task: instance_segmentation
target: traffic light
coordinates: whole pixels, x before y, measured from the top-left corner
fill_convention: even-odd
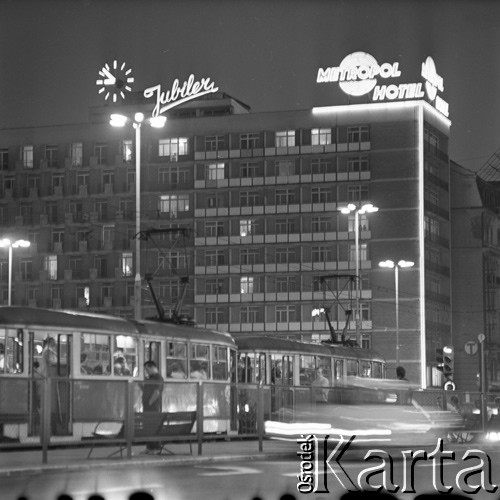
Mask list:
[[[436,349],[436,353],[437,369],[443,372],[443,375],[448,379],[452,378],[454,370],[454,351],[452,346],[443,346],[445,347]]]

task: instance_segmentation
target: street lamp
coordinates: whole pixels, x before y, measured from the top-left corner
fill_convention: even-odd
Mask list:
[[[391,260],[387,260],[379,263],[379,267],[386,268],[394,268],[395,278],[395,305],[396,317],[395,315],[396,323],[396,364],[399,365],[400,361],[400,353],[399,330],[399,268],[409,268],[414,266],[414,262],[410,261],[401,260],[396,263]]]
[[[141,305],[142,301],[140,265],[140,233],[141,229],[140,224],[141,218],[140,195],[140,184],[141,140],[141,126],[144,121],[144,114],[139,112],[134,115],[133,126],[135,130],[135,158],[136,176],[135,180],[136,210],[136,227],[135,246],[136,260],[135,264],[136,270],[134,285],[134,316],[136,320],[141,319]],[[112,114],[110,118],[110,125],[114,127],[123,127],[129,122],[129,118],[120,114]],[[161,128],[165,125],[166,117],[162,116],[156,116],[147,120],[152,127],[157,128]]]
[[[361,329],[360,298],[360,284],[361,280],[360,271],[359,233],[359,215],[364,215],[364,214],[377,212],[379,208],[370,203],[364,204],[359,207],[351,203],[344,207],[339,209],[342,214],[348,215],[354,212],[355,238],[355,263],[356,269],[355,273],[356,277],[355,281],[356,287],[355,286],[356,315],[355,319],[356,327],[356,341],[360,347],[362,346]]]
[[[20,239],[13,242],[7,238],[3,238],[5,239],[0,240],[0,247],[8,247],[8,306],[11,306],[12,300],[11,301],[12,293],[12,248],[26,248],[30,246],[30,241]]]

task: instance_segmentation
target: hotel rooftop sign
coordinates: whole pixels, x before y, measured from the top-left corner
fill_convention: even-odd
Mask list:
[[[348,95],[359,97],[371,93],[371,101],[388,101],[414,99],[421,99],[426,96],[439,112],[448,117],[448,103],[437,94],[444,91],[443,78],[437,74],[435,64],[432,58],[428,57],[422,65],[421,75],[425,81],[417,83],[390,83],[391,79],[399,78],[401,74],[398,62],[385,62],[380,65],[373,56],[364,52],[355,52],[345,57],[337,67],[319,68],[317,76],[317,83],[323,83],[338,82],[340,88]]]

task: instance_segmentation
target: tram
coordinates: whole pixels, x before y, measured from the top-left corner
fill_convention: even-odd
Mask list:
[[[203,411],[203,433],[255,433],[258,392],[264,393],[262,415],[266,421],[300,422],[301,412],[318,414],[317,403],[331,403],[329,408],[323,407],[324,421],[333,424],[349,405],[386,402],[387,392],[373,390],[367,383],[383,384],[386,371],[385,360],[372,350],[336,343],[307,343],[275,337],[241,334],[236,336],[183,324],[151,320],[138,321],[88,312],[0,306],[0,440],[11,440],[23,443],[36,443],[40,441],[42,419],[41,408],[43,399],[46,409],[50,406],[51,442],[76,441],[90,437],[100,421],[123,421],[130,408],[136,413],[142,412],[143,364],[150,360],[155,362],[164,381],[162,396],[162,412]],[[316,383],[320,371],[324,380],[321,386]],[[43,396],[49,385],[49,396]]]
[[[435,437],[450,428],[460,428],[462,421],[450,412],[438,407],[431,408],[417,402],[422,399],[419,388],[406,381],[386,379],[386,362],[375,350],[360,348],[337,342],[309,343],[280,338],[245,335],[235,337],[238,349],[238,396],[240,428],[252,428],[258,403],[265,421],[265,432],[268,437],[295,441],[302,436],[314,434],[318,436],[338,436],[355,435],[358,443],[371,443],[405,445],[420,443],[435,444]]]
[[[22,442],[39,442],[41,417],[40,411],[44,380],[51,379],[51,437],[53,441],[76,440],[91,436],[93,429],[100,420],[123,420],[127,404],[132,404],[135,412],[141,412],[141,383],[144,379],[143,366],[145,361],[151,360],[155,362],[165,382],[162,394],[163,411],[192,411],[198,407],[197,393],[199,381],[203,379],[204,432],[227,432],[231,426],[230,385],[232,372],[236,362],[236,345],[230,335],[201,328],[164,322],[140,321],[93,313],[20,307],[0,307],[0,438]]]

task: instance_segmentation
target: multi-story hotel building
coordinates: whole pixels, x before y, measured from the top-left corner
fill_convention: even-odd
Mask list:
[[[224,94],[212,95],[171,110],[164,129],[142,128],[141,169],[141,229],[173,229],[141,241],[141,274],[153,274],[153,284],[167,312],[183,297],[182,312],[194,318],[198,324],[235,333],[278,334],[305,339],[325,340],[330,337],[325,310],[337,335],[355,339],[357,325],[364,346],[371,346],[387,358],[392,376],[397,361],[406,368],[409,379],[429,385],[439,383],[438,372],[433,368],[436,348],[450,342],[450,221],[448,139],[450,122],[424,100],[350,105],[297,111],[253,113],[242,103]],[[2,130],[0,142],[0,223],[2,235],[29,239],[31,248],[13,250],[12,303],[42,307],[81,308],[133,317],[135,210],[134,128],[113,129],[108,122],[112,111],[130,115],[144,105],[125,104],[92,109],[87,124]],[[360,270],[356,277],[355,214],[343,215],[338,209],[351,203],[359,207],[368,201],[380,209],[375,213],[359,214],[358,243]],[[379,267],[380,260],[413,261],[415,266],[400,270],[396,298],[395,271]],[[7,250],[0,250],[1,298],[7,303]],[[153,301],[143,291],[142,317],[155,316]],[[182,295],[183,279],[189,277],[186,294]],[[359,324],[356,319],[356,301],[359,301]],[[175,228],[188,228],[190,233],[176,232]]]

